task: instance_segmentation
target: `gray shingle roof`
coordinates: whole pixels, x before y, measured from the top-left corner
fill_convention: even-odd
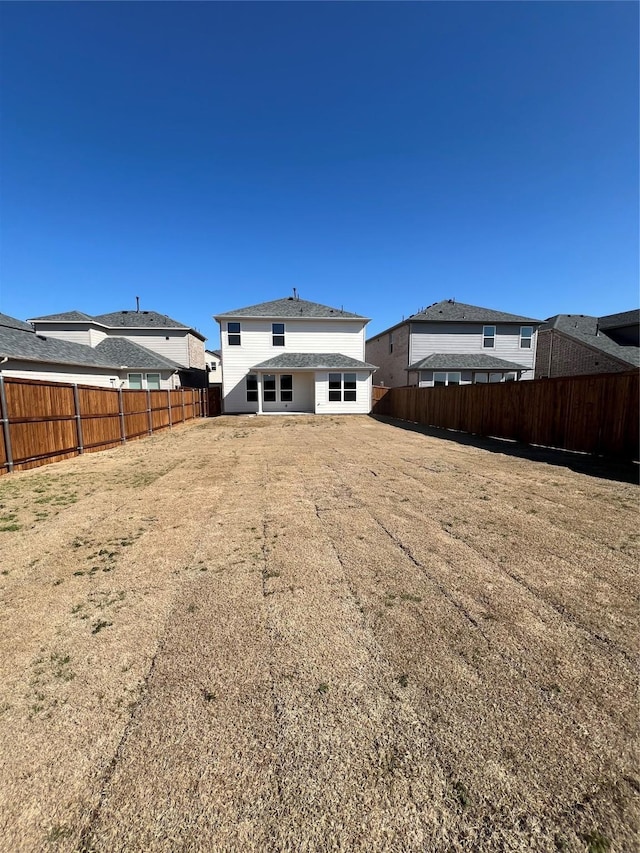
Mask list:
[[[30,324],[26,322],[2,313],[0,313],[0,326],[31,332],[33,332],[33,328]]]
[[[625,326],[636,325],[640,324],[640,309],[634,309],[629,311],[603,316],[599,318],[600,329],[613,329]]]
[[[598,318],[586,315],[564,315],[560,314],[550,318],[541,326],[541,331],[555,329],[574,338],[579,341],[632,366],[636,367],[640,366],[640,348],[633,346],[624,346],[617,343],[603,333]]]
[[[93,316],[77,311],[64,312],[32,318],[36,322],[93,322],[112,328],[161,328],[183,329],[189,331],[201,339],[206,340],[205,336],[192,327],[154,311],[136,311],[132,310],[114,312]]]
[[[90,322],[94,319],[89,315],[79,311],[74,310],[65,312],[31,318],[34,321],[60,321],[83,322]]]
[[[163,370],[178,370],[182,367],[171,360],[152,351],[128,339],[117,336],[105,338],[96,346],[95,351],[112,364],[116,364],[130,368],[142,368],[146,369],[153,368]]]
[[[235,317],[270,318],[302,318],[306,317],[324,319],[354,319],[369,320],[367,318],[357,314],[317,303],[291,297],[288,297],[220,313],[214,319]]]
[[[500,311],[447,300],[443,300],[432,305],[423,311],[413,315],[408,320],[413,321],[446,322],[514,323],[534,325],[541,323],[541,320],[519,315],[515,315]]]
[[[123,365],[134,368],[165,370],[174,370],[181,369],[179,365],[131,341],[118,337],[109,338],[102,342],[95,348],[85,345],[46,336],[35,332],[28,324],[10,326],[5,323],[0,323],[0,357],[51,364],[62,364],[110,369],[118,369]],[[1,314],[0,318],[14,319]]]
[[[101,367],[117,367],[113,362],[104,358],[91,347],[58,339],[48,338],[34,332],[20,329],[0,327],[0,357],[7,356],[11,358],[48,363],[81,365]]]
[[[364,370],[375,370],[376,366],[355,359],[348,356],[336,353],[283,353],[254,366],[255,370],[322,370],[326,369],[333,370],[355,369]]]
[[[406,370],[451,370],[516,371],[522,371],[530,369],[524,365],[490,356],[482,353],[476,354],[469,353],[465,354],[446,354],[435,353],[409,366]]]

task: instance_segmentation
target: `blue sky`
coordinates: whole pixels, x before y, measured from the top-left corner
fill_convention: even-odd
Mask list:
[[[22,318],[71,309],[100,313],[135,307],[135,301],[197,327],[217,345],[218,331],[211,314],[288,295],[295,286],[302,297],[373,317],[369,335],[444,297],[541,318],[560,312],[606,314],[638,306],[638,5],[634,3],[1,3],[2,40],[0,263],[0,311]]]

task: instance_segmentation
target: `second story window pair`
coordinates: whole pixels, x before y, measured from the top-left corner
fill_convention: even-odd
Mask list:
[[[230,346],[241,346],[241,326],[240,322],[227,322],[228,344]]]

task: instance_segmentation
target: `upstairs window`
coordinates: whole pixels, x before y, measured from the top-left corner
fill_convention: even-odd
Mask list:
[[[357,386],[356,382],[357,378],[355,373],[329,373],[329,401],[342,402],[356,401],[357,397]]]
[[[527,349],[531,349],[532,343],[533,327],[529,326],[522,326],[520,329],[520,348]]]
[[[494,348],[495,346],[496,327],[492,325],[483,326],[483,348]]]
[[[285,323],[272,323],[272,346],[285,346]]]
[[[393,332],[389,332],[389,354],[392,354],[393,352],[394,345]]]
[[[240,322],[227,322],[228,344],[230,346],[241,346],[241,326]]]

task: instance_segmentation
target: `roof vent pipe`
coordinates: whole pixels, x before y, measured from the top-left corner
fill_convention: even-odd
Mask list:
[[[295,300],[298,300],[298,297],[297,290],[294,286],[293,291],[293,295]]]
[[[136,296],[136,312],[139,313],[140,311],[140,300],[139,296]]]

